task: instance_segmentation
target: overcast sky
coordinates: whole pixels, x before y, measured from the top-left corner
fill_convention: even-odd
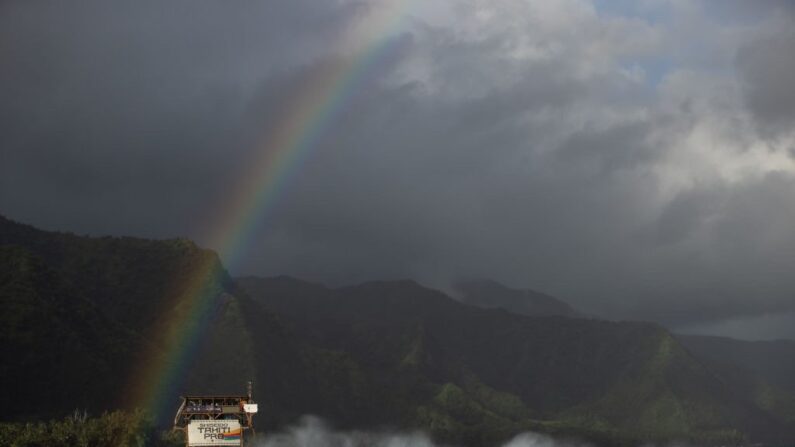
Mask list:
[[[376,65],[358,82],[306,159],[289,179],[278,206],[261,222],[232,274],[286,274],[336,284],[379,278],[411,278],[441,288],[460,277],[486,277],[555,295],[586,311],[615,318],[651,319],[679,330],[762,338],[795,336],[795,1],[692,0],[598,1],[575,0],[398,2],[394,1],[104,1],[4,1],[0,11],[0,214],[50,230],[163,238],[185,236],[206,244],[234,185],[299,92],[300,82],[338,58],[348,58],[368,42],[352,42],[350,30],[377,24],[383,11],[405,11]],[[363,35],[381,38],[377,29]]]

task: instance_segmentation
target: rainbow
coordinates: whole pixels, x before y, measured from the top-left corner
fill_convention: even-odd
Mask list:
[[[316,148],[340,115],[344,113],[357,93],[395,48],[412,2],[397,0],[380,6],[378,11],[369,11],[367,17],[342,38],[341,45],[357,47],[350,54],[322,63],[303,81],[278,121],[270,126],[253,159],[248,164],[249,168],[227,197],[228,202],[214,214],[224,217],[216,223],[208,245],[216,249],[228,267],[233,268],[238,263],[254,233],[284,196],[291,179]],[[202,333],[212,319],[221,299],[219,284],[224,275],[216,256],[207,254],[193,264],[184,267],[188,279],[172,285],[172,289],[167,293],[168,303],[150,334],[152,345],[142,356],[129,381],[123,400],[126,406],[141,408],[157,420],[162,420],[174,403],[181,380],[202,341]]]
[[[223,437],[224,441],[240,440],[242,435],[242,429],[237,429],[223,434]]]

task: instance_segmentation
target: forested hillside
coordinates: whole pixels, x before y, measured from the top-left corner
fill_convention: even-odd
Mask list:
[[[79,409],[94,415],[119,408],[133,409],[124,389],[141,366],[143,352],[158,352],[162,343],[157,328],[165,318],[182,317],[197,295],[188,291],[197,271],[207,274],[206,292],[213,296],[212,316],[201,330],[201,342],[178,390],[207,393],[237,392],[253,377],[260,409],[256,424],[266,432],[294,422],[304,414],[317,414],[341,428],[397,428],[426,430],[438,441],[469,446],[493,446],[525,430],[580,437],[604,445],[687,440],[708,444],[793,441],[793,403],[787,359],[765,366],[759,359],[771,359],[755,345],[742,345],[738,352],[730,342],[677,337],[653,323],[611,322],[568,316],[532,316],[490,306],[471,306],[411,281],[371,282],[349,287],[332,288],[287,277],[229,279],[216,254],[185,240],[151,240],[109,237],[95,238],[43,231],[0,218],[0,295],[6,311],[0,318],[0,338],[3,357],[0,399],[15,406],[2,420],[37,421],[61,419]],[[35,428],[42,436],[66,426],[54,421],[48,425],[6,425],[3,434]],[[741,368],[745,361],[757,361],[757,368]],[[479,300],[487,300],[487,291],[479,289]],[[791,345],[774,346],[786,354]],[[512,301],[521,298],[505,288]],[[74,430],[92,430],[90,423]],[[555,299],[558,310],[568,308]],[[113,426],[112,417],[100,423]]]
[[[345,406],[342,399],[335,410],[321,407],[322,399],[310,404],[310,409],[350,425],[367,418],[378,424],[393,421],[426,427],[439,437],[454,442],[489,444],[525,429],[572,434],[607,442],[633,443],[651,439],[662,440],[689,439],[704,442],[739,442],[747,437],[773,439],[787,431],[772,412],[733,389],[661,327],[646,323],[619,323],[563,317],[527,317],[498,309],[487,310],[466,306],[438,292],[409,281],[367,283],[360,286],[330,289],[285,277],[265,279],[243,278],[237,282],[253,300],[283,318],[289,329],[339,359],[336,386],[350,388],[343,395],[378,396],[374,404],[383,406],[374,412],[363,397],[354,401],[362,407]]]
[[[160,241],[123,237],[90,238],[64,233],[47,232],[0,217],[0,296],[7,310],[0,317],[1,344],[5,361],[2,365],[3,379],[0,390],[4,402],[14,402],[15,411],[6,417],[24,419],[62,416],[78,409],[98,413],[105,410],[134,405],[126,388],[142,368],[143,355],[161,350],[162,342],[155,330],[162,321],[185,311],[189,300],[196,299],[184,290],[198,269],[210,271],[210,292],[218,296],[214,324],[207,328],[202,349],[196,355],[196,363],[210,356],[235,356],[235,375],[218,373],[228,362],[203,360],[213,368],[190,368],[187,386],[210,376],[212,391],[240,391],[253,372],[247,363],[251,356],[238,354],[245,347],[245,334],[228,334],[240,320],[235,298],[225,292],[231,285],[215,253],[182,239]],[[222,350],[216,346],[220,338],[235,339]]]

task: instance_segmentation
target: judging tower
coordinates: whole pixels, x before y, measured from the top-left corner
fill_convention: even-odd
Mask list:
[[[182,396],[182,402],[176,414],[174,421],[174,430],[184,432],[187,447],[213,447],[244,446],[244,440],[253,436],[254,432],[252,420],[257,411],[257,404],[253,402],[252,393],[252,385],[249,381],[247,395],[190,395]]]

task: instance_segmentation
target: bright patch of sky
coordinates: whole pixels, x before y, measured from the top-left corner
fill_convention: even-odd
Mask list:
[[[671,22],[672,18],[672,9],[661,1],[609,0],[594,0],[593,5],[598,15],[602,17],[612,17],[639,20],[647,23],[653,27],[662,27]],[[660,83],[665,76],[672,68],[672,62],[669,55],[660,53],[625,62],[625,68],[637,73],[642,73],[642,81],[648,85],[654,86]]]

